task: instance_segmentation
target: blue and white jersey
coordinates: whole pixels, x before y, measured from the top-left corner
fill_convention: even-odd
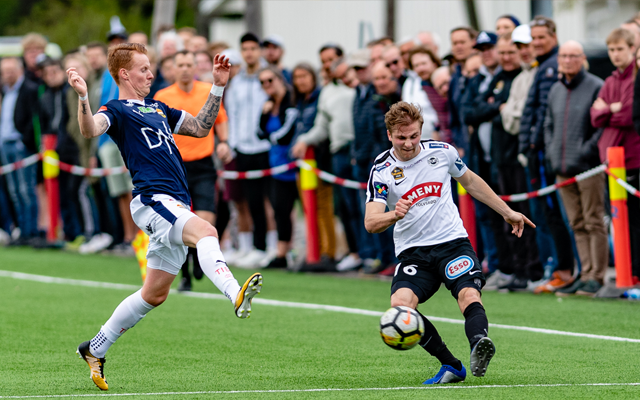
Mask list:
[[[100,108],[97,114],[105,117],[109,123],[109,127],[106,132],[116,143],[131,174],[134,187],[133,196],[141,195],[167,194],[187,205],[191,204],[186,178],[186,171],[179,151],[172,136],[178,131],[186,115],[184,111],[174,109],[159,101],[149,98],[142,100],[112,100]]]

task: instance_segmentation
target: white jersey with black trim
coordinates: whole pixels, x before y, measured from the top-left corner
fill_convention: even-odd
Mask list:
[[[453,146],[443,142],[428,140],[420,142],[420,151],[417,156],[406,162],[400,161],[395,155],[393,148],[384,152],[376,158],[368,181],[366,202],[377,202],[382,203],[393,209],[400,198],[411,200],[412,204],[406,216],[394,225],[394,240],[396,256],[407,248],[435,245],[468,236],[451,195],[451,177],[457,178],[463,175],[468,169]]]

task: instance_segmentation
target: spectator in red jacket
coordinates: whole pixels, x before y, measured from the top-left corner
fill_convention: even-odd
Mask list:
[[[607,79],[591,109],[591,120],[594,127],[604,129],[598,145],[601,162],[606,162],[606,151],[608,147],[620,146],[624,147],[627,176],[627,182],[636,188],[640,187],[640,180],[639,176],[640,168],[640,137],[634,128],[632,113],[634,94],[634,34],[625,29],[619,28],[611,32],[607,39],[607,43],[609,56],[616,69]],[[628,196],[628,205],[632,266],[633,276],[640,277],[640,201],[633,196]]]

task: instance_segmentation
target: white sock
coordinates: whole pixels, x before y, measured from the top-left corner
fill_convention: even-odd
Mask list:
[[[271,231],[267,231],[266,238],[267,250],[270,250],[274,251],[277,249],[278,235],[277,230],[269,230]]]
[[[218,239],[212,236],[208,236],[199,240],[196,245],[198,257],[200,264],[202,270],[213,283],[234,305],[238,294],[241,288],[237,281],[227,266],[219,245]]]
[[[244,252],[250,252],[253,246],[253,236],[252,232],[238,232],[239,251]]]
[[[110,346],[125,332],[134,326],[150,311],[155,308],[142,299],[141,293],[142,288],[122,301],[114,311],[112,315],[99,332],[90,342],[90,350],[92,355],[98,358],[103,358]]]

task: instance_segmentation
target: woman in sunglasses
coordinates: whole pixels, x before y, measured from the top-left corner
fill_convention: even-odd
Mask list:
[[[264,104],[260,122],[260,129],[259,136],[270,141],[272,145],[269,154],[270,167],[289,163],[294,160],[288,154],[294,137],[298,111],[294,106],[292,99],[292,90],[285,81],[281,72],[276,68],[270,66],[261,69],[258,76],[263,89],[269,98]],[[287,268],[286,254],[289,250],[292,234],[292,227],[291,214],[294,203],[298,196],[295,170],[273,176],[271,183],[270,200],[274,210],[278,236],[277,250],[276,257],[268,264],[267,268]]]

